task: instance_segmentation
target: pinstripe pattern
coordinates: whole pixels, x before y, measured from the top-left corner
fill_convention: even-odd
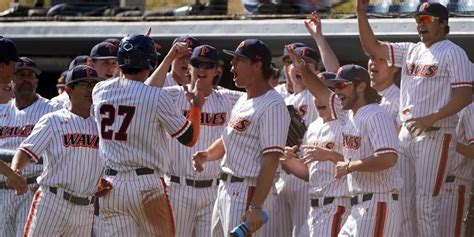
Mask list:
[[[281,96],[272,89],[265,94],[261,96],[247,100],[247,96],[244,94],[235,105],[228,125],[224,131],[222,136],[226,149],[226,153],[222,162],[222,168],[224,172],[240,177],[257,177],[261,167],[263,154],[267,152],[279,152],[283,153],[289,126],[289,114]]]
[[[281,84],[274,87],[275,92],[276,90],[277,92],[277,93],[281,95],[283,98],[284,99],[288,98],[291,94],[287,89],[285,84]]]
[[[331,111],[331,115],[332,119],[337,119],[343,123],[344,124],[348,119],[348,111],[342,109],[342,103],[338,96],[333,92],[331,92],[329,96],[329,108]]]
[[[428,133],[425,138],[420,141],[415,142],[405,127],[403,127],[399,135],[402,153],[401,152],[398,165],[403,179],[403,187],[400,192],[400,199],[402,210],[402,231],[410,231],[408,236],[437,236],[439,225],[440,198],[437,194],[441,184],[436,184],[437,180],[441,181],[445,180],[446,174],[443,170],[447,169],[444,161],[450,157],[454,157],[455,153],[454,149],[456,139],[452,137],[455,133],[454,128],[442,128],[438,131]],[[417,216],[417,222],[413,222],[413,216]],[[415,179],[412,177],[421,177]]]
[[[32,104],[26,108],[19,110],[16,106],[16,100],[10,100],[8,104],[2,105],[0,112],[0,148],[4,149],[15,150],[19,147],[21,143],[31,132],[34,126],[43,115],[58,109],[57,105],[38,95],[38,99]],[[34,193],[29,191],[22,196],[18,196],[11,190],[0,189],[0,236],[22,236],[23,230]],[[42,173],[43,165],[29,164],[23,171],[23,176],[28,177]],[[0,176],[0,181],[4,181],[4,177]],[[36,185],[30,185],[31,188]]]
[[[93,205],[83,206],[75,205],[53,193],[49,192],[48,188],[41,187],[37,194],[38,197],[33,201],[31,210],[28,219],[28,223],[26,227],[24,236],[84,236],[85,233],[89,233],[92,228],[93,212]]]
[[[393,54],[394,61],[388,64],[402,68],[402,76],[400,94],[400,110],[403,111],[409,109],[412,117],[421,117],[433,113],[448,103],[452,96],[452,88],[471,86],[470,84],[474,80],[472,76],[472,67],[468,58],[464,50],[449,40],[443,40],[433,44],[433,45],[427,49],[424,43],[420,42],[416,43],[391,43],[389,48],[393,49]],[[444,127],[455,127],[457,123],[457,116],[455,115],[438,121],[433,126]],[[402,122],[410,117],[401,117]]]
[[[44,152],[45,164],[44,170],[38,179],[38,184],[45,187],[53,187],[62,188],[77,196],[86,197],[93,196],[97,188],[97,183],[102,171],[102,162],[99,157],[98,144],[98,135],[97,126],[92,116],[85,119],[73,113],[66,109],[61,110],[47,114],[39,120],[30,136],[24,140],[19,148],[34,157],[40,157]]]
[[[315,104],[314,103],[314,99],[313,95],[308,91],[310,90],[305,89],[299,93],[290,95],[285,99],[285,103],[288,105],[293,105],[298,114],[302,117],[306,124],[309,124],[316,120],[319,116],[316,110]]]
[[[169,147],[165,130],[176,137],[180,136],[190,125],[173,104],[167,93],[160,89],[147,86],[141,82],[120,78],[116,78],[100,82],[95,87],[93,91],[94,113],[100,130],[102,125],[101,121],[106,118],[110,117],[110,113],[101,114],[100,109],[102,105],[109,104],[115,107],[122,105],[135,107],[135,114],[131,121],[127,131],[128,135],[128,141],[119,141],[103,139],[102,134],[100,141],[100,150],[106,166],[119,171],[127,171],[141,167],[146,167],[154,169],[160,169],[166,172],[169,166]],[[122,123],[123,116],[115,116],[117,121],[110,126],[104,127],[110,131],[118,131]]]
[[[314,237],[322,237],[324,236],[337,237],[343,225],[347,219],[351,209],[350,202],[349,198],[337,198],[333,204],[329,204],[324,206],[315,207],[311,207],[308,218],[309,232],[309,236]],[[340,199],[340,201],[337,200]]]
[[[67,93],[63,93],[51,99],[51,102],[56,103],[62,107],[63,108],[69,108],[71,107],[70,103],[70,99],[68,94]]]
[[[207,149],[214,141],[220,137],[227,123],[234,105],[243,93],[241,92],[224,89],[218,90],[213,90],[207,98],[206,102],[201,110],[201,123],[200,132],[197,144],[191,148],[182,145],[176,140],[171,140],[171,164],[169,174],[182,178],[179,184],[172,182],[169,183],[170,200],[172,204],[177,226],[177,237],[206,236],[210,236],[211,227],[210,229],[213,208],[217,195],[217,185],[214,183],[212,187],[204,188],[196,188],[185,185],[185,178],[196,180],[215,180],[219,178],[221,172],[220,165],[220,161],[207,162],[204,171],[198,173],[193,170],[191,161],[192,155],[198,151]],[[182,87],[178,86],[174,86],[165,88],[178,108],[184,113],[191,108]]]
[[[390,152],[397,153],[398,147],[398,142],[392,120],[384,110],[376,104],[369,104],[359,108],[355,117],[351,110],[349,113],[349,120],[345,125],[343,132],[343,154],[345,159],[357,160],[364,159],[370,156]],[[382,193],[395,192],[399,190],[401,186],[401,180],[397,169],[393,167],[386,170],[375,172],[354,172],[347,175],[349,191],[353,194],[366,193]]]
[[[169,71],[166,75],[164,84],[163,88],[166,87],[177,86],[178,84],[174,79],[172,76],[172,75]]]
[[[400,91],[398,87],[394,84],[382,91],[377,92],[382,96],[382,100],[380,104],[380,105],[390,116],[393,120],[396,127],[402,126],[401,125],[399,113],[400,95]]]
[[[398,236],[404,236],[399,234],[400,230],[400,207],[398,201],[393,201],[389,195],[391,194],[381,194],[379,195],[374,195],[371,201],[366,201],[352,207],[351,212],[347,220],[341,230],[339,236],[352,236],[356,237],[359,236],[363,237],[370,236],[385,236],[389,237]]]
[[[474,144],[474,103],[471,103],[460,112],[460,117],[456,131],[458,138],[458,142],[465,144]],[[447,173],[448,175],[452,175],[456,176],[456,179],[461,179],[467,181],[472,180],[472,171],[474,168],[474,160],[465,158],[460,154],[456,152],[456,156],[451,159]]]

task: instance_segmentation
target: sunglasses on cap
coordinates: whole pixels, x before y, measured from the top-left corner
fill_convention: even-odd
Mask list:
[[[210,69],[214,69],[216,67],[217,63],[213,62],[207,62],[195,60],[194,60],[190,62],[191,66],[195,67],[193,68]]]
[[[350,85],[354,83],[349,81],[347,82],[338,82],[334,83],[334,88],[337,89],[342,90],[349,86]]]
[[[439,20],[439,17],[437,17],[430,15],[419,15],[415,17],[415,19],[417,24],[423,23],[427,24],[432,23],[436,20]]]

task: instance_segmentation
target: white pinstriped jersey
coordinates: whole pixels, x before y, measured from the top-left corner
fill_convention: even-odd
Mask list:
[[[6,105],[2,106],[3,108],[0,112],[0,148],[11,150],[16,150],[24,139],[29,136],[38,120],[45,114],[59,109],[58,105],[53,103],[37,94],[38,99],[31,105],[21,110],[17,109],[15,99],[10,100]],[[43,169],[42,165],[30,164],[23,169],[23,174],[26,178],[32,175],[41,173]],[[4,176],[0,176],[0,180],[4,180]]]
[[[349,196],[349,191],[347,187],[346,177],[339,179],[335,179],[335,164],[330,161],[319,162],[318,160],[310,164],[309,169],[309,185],[310,183],[309,193],[311,198]],[[331,149],[341,154],[342,154],[342,135],[343,123],[338,120],[333,120],[325,123],[318,121],[311,123],[305,135],[304,144]]]
[[[336,119],[340,121],[344,124],[348,119],[348,110],[343,110],[342,107],[342,103],[338,96],[333,92],[331,92],[329,96],[329,108],[331,112],[331,118],[336,120]]]
[[[172,76],[172,75],[169,71],[166,75],[164,85],[163,87],[166,87],[177,86],[178,84],[174,79]]]
[[[465,107],[460,113],[460,117],[456,131],[458,138],[458,142],[465,144],[472,145],[474,144],[474,103],[472,103]],[[458,153],[456,155],[450,162],[451,168],[447,172],[448,175],[453,175],[468,181],[472,180],[472,172],[474,169],[474,160],[465,157]]]
[[[393,120],[396,127],[402,126],[401,125],[399,113],[400,95],[400,91],[398,87],[394,84],[393,84],[389,86],[389,87],[382,91],[378,92],[382,97],[382,99],[380,105],[390,116]]]
[[[314,98],[312,94],[311,94],[309,90],[305,89],[299,93],[290,95],[289,97],[285,99],[285,103],[288,105],[293,105],[298,114],[301,116],[307,125],[311,123],[316,120],[319,116],[316,110],[316,108],[314,102]]]
[[[51,99],[51,103],[52,102],[59,104],[62,108],[69,108],[71,107],[69,95],[65,92]]]
[[[222,170],[227,173],[240,177],[244,177],[257,178],[263,161],[263,154],[271,152],[279,152],[283,154],[287,136],[290,120],[288,111],[282,97],[274,90],[270,90],[263,95],[255,98],[248,99],[246,94],[240,97],[233,109],[229,122],[223,133],[222,137],[225,148],[225,155],[222,162]]]
[[[469,60],[464,50],[449,40],[444,40],[433,44],[429,49],[422,42],[416,43],[389,43],[389,65],[394,65],[402,68],[401,77],[400,101],[401,121],[403,122],[412,117],[421,117],[433,113],[448,103],[452,96],[452,88],[465,87],[472,86],[473,78],[472,68]],[[447,118],[437,121],[433,126],[442,127],[456,127],[458,118],[456,114]]]
[[[125,79],[120,77],[100,82],[94,87],[92,95],[93,97],[94,113],[100,133],[100,150],[105,166],[121,172],[129,171],[135,169],[145,167],[152,169],[159,169],[167,173],[169,162],[169,143],[166,132],[170,133],[173,138],[181,136],[191,124],[175,107],[168,94],[161,89],[148,86],[142,82]]]
[[[207,149],[215,140],[219,138],[228,122],[233,107],[237,101],[243,94],[242,92],[224,89],[212,90],[201,110],[201,122],[199,138],[196,144],[192,147],[184,146],[175,139],[171,140],[170,150],[171,164],[169,172],[173,175],[195,179],[214,178],[220,177],[221,170],[220,167],[220,161],[207,162],[203,172],[194,172],[191,160],[193,154],[199,151]],[[189,112],[190,105],[182,87],[180,86],[166,87],[164,90],[169,93],[176,106],[186,117]],[[189,84],[189,90],[192,90]]]
[[[390,152],[397,153],[399,145],[398,140],[393,121],[383,109],[377,104],[368,104],[358,109],[355,117],[351,110],[349,113],[349,119],[346,123],[342,133],[343,141],[343,154],[345,160],[361,160],[374,155],[379,155]],[[353,172],[347,175],[349,190],[352,194],[369,193],[379,193],[394,192],[399,190],[401,186],[401,178],[398,171],[395,166],[385,170],[377,172]]]
[[[286,85],[287,84],[281,84],[274,87],[274,90],[278,92],[283,98],[284,99],[288,98],[291,95],[293,95],[287,90]]]
[[[30,136],[24,140],[19,148],[27,153],[36,161],[38,157],[44,154],[44,171],[38,179],[38,182],[41,186],[62,188],[78,196],[93,196],[97,188],[97,183],[102,171],[102,163],[100,159],[98,148],[99,144],[97,125],[92,115],[86,119],[73,113],[66,109],[61,110],[49,113],[41,118],[35,126]]]

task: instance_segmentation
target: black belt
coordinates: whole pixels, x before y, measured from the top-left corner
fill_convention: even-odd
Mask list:
[[[138,176],[143,175],[147,175],[155,173],[153,169],[145,168],[137,168],[139,169],[135,169],[135,171]],[[118,174],[118,171],[115,170],[110,168],[106,168],[108,169],[105,169],[105,175],[112,176],[114,176]]]
[[[450,183],[455,181],[455,176],[447,176],[445,182]]]
[[[87,198],[83,198],[81,197],[75,196],[65,191],[63,191],[63,199],[64,199],[74,204],[84,206],[94,203],[95,199],[95,197],[90,198],[92,199]],[[49,191],[52,193],[57,194],[57,189],[59,188],[53,187],[49,187]]]
[[[26,178],[27,185],[28,184],[35,184],[36,182],[36,178],[39,176],[34,176],[36,177],[32,177]],[[11,187],[7,186],[6,182],[0,182],[0,189],[12,189]]]
[[[230,178],[230,183],[240,182],[244,182],[244,178],[242,178],[234,176],[231,175],[226,173],[222,173],[221,176],[221,180],[224,181],[229,181],[229,176]]]
[[[319,199],[311,199],[311,207],[317,207],[330,204],[334,202],[335,198],[336,197],[326,197],[324,198],[323,199],[323,200],[321,204],[319,203]]]
[[[373,197],[373,193],[369,193],[367,194],[363,194],[362,197],[362,202],[368,201],[372,199]],[[359,204],[358,197],[359,196],[355,196],[351,198],[351,206],[353,206]],[[398,199],[398,194],[394,193],[391,194],[393,200],[397,201]]]
[[[212,186],[214,181],[213,179],[207,180],[197,180],[187,179],[186,177],[185,181],[186,185],[198,188],[203,188],[210,187]],[[171,181],[179,184],[181,179],[179,178],[181,177],[171,175]],[[219,179],[216,180],[216,185],[220,184],[219,183]]]

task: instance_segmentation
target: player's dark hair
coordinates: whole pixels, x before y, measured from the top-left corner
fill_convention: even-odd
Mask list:
[[[264,65],[262,61],[262,72],[265,79],[268,80],[275,74],[275,70],[274,69],[271,65],[272,64]],[[261,62],[260,60],[255,60],[251,59],[252,63]]]
[[[124,75],[125,74],[135,75],[139,73],[143,70],[145,69],[135,68],[123,68],[121,69]]]
[[[0,59],[0,63],[9,64],[12,60],[11,59],[1,58]]]
[[[367,104],[375,103],[380,104],[382,97],[374,88],[369,85],[371,84],[366,83],[366,87],[364,91],[364,98]]]

